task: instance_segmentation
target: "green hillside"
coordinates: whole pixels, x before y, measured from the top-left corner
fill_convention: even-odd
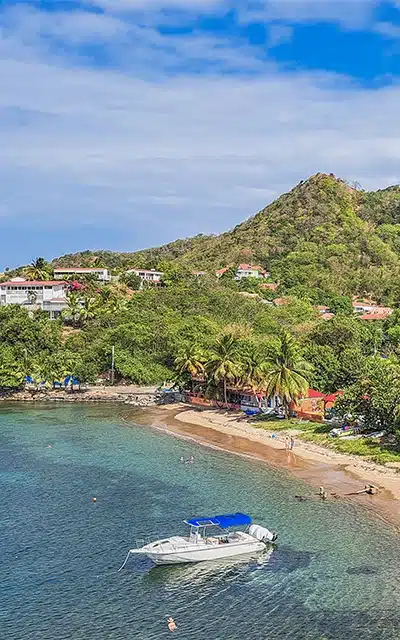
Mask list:
[[[69,266],[103,264],[117,270],[130,266],[165,269],[174,266],[188,270],[196,269],[211,272],[220,267],[246,262],[261,263],[281,285],[281,291],[299,294],[305,288],[336,294],[370,294],[383,302],[393,304],[400,296],[400,186],[373,192],[359,191],[332,175],[316,174],[293,189],[232,230],[217,236],[199,236],[134,253],[86,252],[64,256],[54,261],[57,266]]]

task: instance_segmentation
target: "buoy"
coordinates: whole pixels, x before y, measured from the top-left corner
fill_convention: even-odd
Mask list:
[[[95,502],[93,503],[97,502],[97,498],[95,497],[93,497],[92,500],[92,502]]]

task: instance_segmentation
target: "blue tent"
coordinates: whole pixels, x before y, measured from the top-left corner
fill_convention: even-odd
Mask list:
[[[250,525],[252,522],[252,518],[248,515],[238,512],[234,514],[226,514],[210,517],[203,517],[190,519],[185,521],[185,523],[191,526],[195,527],[214,526],[218,526],[221,528],[228,528],[234,526],[239,526]]]

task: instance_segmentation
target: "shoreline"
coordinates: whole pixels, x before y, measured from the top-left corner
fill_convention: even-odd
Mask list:
[[[254,427],[248,423],[239,415],[216,410],[195,410],[184,405],[171,405],[167,407],[157,407],[146,409],[141,415],[131,416],[131,420],[142,426],[150,426],[160,431],[216,449],[260,461],[297,477],[316,489],[322,486],[328,491],[328,500],[339,499],[355,503],[395,528],[396,532],[400,532],[400,474],[379,465],[348,454],[338,453],[320,446],[296,440],[294,452],[285,450],[285,432],[276,438],[271,438],[271,433],[263,429]],[[345,495],[363,489],[366,484],[372,484],[378,488],[377,495]]]
[[[355,502],[400,531],[400,472],[355,455],[340,453],[320,445],[303,441],[296,437],[294,451],[290,452],[285,447],[285,437],[292,433],[283,431],[272,439],[272,432],[252,425],[241,413],[214,409],[194,409],[189,405],[173,403],[169,404],[156,404],[155,399],[155,387],[124,386],[120,387],[91,387],[81,392],[62,391],[26,392],[16,392],[0,396],[0,404],[9,402],[34,405],[42,402],[46,404],[74,403],[93,404],[118,404],[121,409],[131,409],[125,418],[126,422],[133,422],[206,446],[263,462],[297,477],[316,489],[322,486],[328,491],[329,499],[339,498],[351,502]],[[367,483],[378,487],[377,495],[345,495],[363,489]]]

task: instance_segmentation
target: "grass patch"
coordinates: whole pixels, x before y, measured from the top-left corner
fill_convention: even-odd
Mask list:
[[[303,431],[307,431],[314,428],[316,426],[315,423],[310,422],[306,421],[298,421],[295,419],[282,420],[270,419],[264,417],[255,419],[252,423],[254,427],[263,429],[274,432],[283,432],[291,430]]]
[[[276,433],[296,430],[301,432],[296,437],[307,442],[312,442],[319,445],[327,447],[340,453],[356,455],[380,464],[400,462],[400,452],[395,445],[384,443],[380,443],[374,439],[363,438],[351,440],[344,440],[340,438],[333,438],[329,437],[330,425],[308,421],[300,421],[294,418],[286,420],[277,420],[263,416],[252,418],[251,422],[254,427]]]

